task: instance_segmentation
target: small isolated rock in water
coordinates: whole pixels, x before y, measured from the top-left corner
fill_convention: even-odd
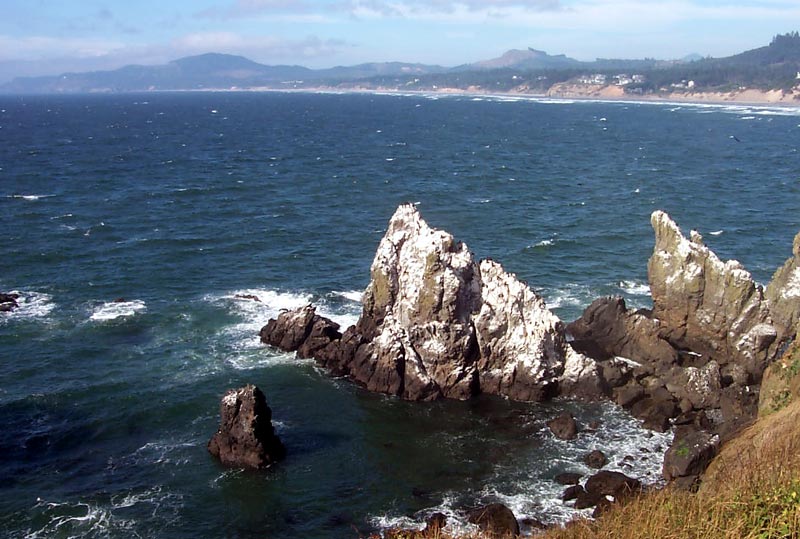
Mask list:
[[[17,300],[19,298],[19,294],[13,293],[0,293],[0,312],[10,312],[14,310],[19,307]]]
[[[248,385],[241,388],[229,390],[221,400],[220,411],[221,418],[220,427],[208,443],[208,451],[225,465],[253,468],[264,468],[285,457],[286,449],[275,434],[271,421],[271,410],[267,404],[264,394],[255,385]]]
[[[608,461],[605,455],[602,451],[598,450],[594,450],[587,454],[584,458],[584,463],[588,466],[595,469],[599,469],[606,465]]]
[[[556,437],[562,440],[569,440],[574,439],[577,435],[578,429],[577,424],[572,414],[568,412],[564,412],[559,416],[547,422],[547,425]]]
[[[493,503],[470,511],[468,515],[468,522],[475,524],[485,533],[491,537],[503,538],[519,536],[520,532],[519,524],[513,512],[505,505],[498,503]]]

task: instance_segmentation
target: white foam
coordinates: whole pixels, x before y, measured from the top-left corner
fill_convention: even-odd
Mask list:
[[[109,321],[121,318],[133,316],[146,310],[146,305],[144,301],[138,300],[130,301],[119,301],[103,303],[95,308],[89,319],[96,321]]]
[[[162,524],[172,523],[179,519],[180,510],[183,506],[183,497],[179,494],[167,492],[159,485],[139,492],[130,491],[112,495],[106,502],[51,502],[38,498],[30,513],[34,516],[33,521],[42,526],[37,529],[29,529],[24,537],[28,539],[34,539],[54,537],[105,537],[116,536],[133,537],[138,536],[136,521],[130,517],[132,508],[136,508],[137,513],[141,512],[137,506],[144,506],[145,512],[151,516],[150,525],[154,519]]]
[[[22,199],[30,201],[35,201],[39,200],[43,198],[48,198],[56,195],[37,195],[31,194],[27,195],[19,194],[14,194],[12,195],[7,195],[6,199],[7,198]]]
[[[618,283],[618,287],[624,292],[628,294],[632,295],[651,296],[650,288],[648,284],[630,280],[623,280]]]
[[[18,307],[12,311],[8,312],[0,312],[0,323],[16,319],[39,319],[47,317],[56,306],[52,301],[52,296],[48,294],[37,292],[12,290],[7,293],[19,295],[16,300]]]
[[[363,290],[351,290],[347,291],[334,291],[333,294],[344,298],[350,301],[355,302],[360,304],[362,300],[363,296]]]
[[[588,286],[574,283],[567,283],[563,288],[555,289],[548,289],[541,292],[541,294],[545,299],[548,308],[553,309],[568,307],[584,307],[590,303],[597,295]]]
[[[528,248],[535,248],[548,247],[554,245],[555,241],[555,240],[551,239],[547,239],[538,242],[534,244],[528,246]]]
[[[242,289],[220,295],[211,295],[204,298],[209,302],[224,306],[241,320],[225,328],[221,331],[232,349],[224,354],[226,362],[234,368],[245,370],[253,367],[298,362],[293,353],[282,353],[272,349],[265,353],[265,346],[260,342],[259,331],[270,319],[277,318],[281,311],[294,309],[310,304],[314,304],[318,315],[326,317],[339,324],[342,330],[356,323],[360,314],[361,291],[343,291],[331,292],[325,297],[318,297],[306,292],[289,292],[266,289]],[[342,298],[347,302],[342,305]]]

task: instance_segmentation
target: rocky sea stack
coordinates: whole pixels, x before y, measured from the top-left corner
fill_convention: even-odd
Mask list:
[[[526,401],[540,401],[558,394],[594,398],[603,396],[602,381],[594,361],[574,351],[567,341],[564,324],[547,308],[542,298],[493,260],[476,261],[467,246],[446,232],[429,227],[412,204],[398,207],[378,248],[371,269],[371,281],[364,294],[362,313],[357,323],[340,335],[338,325],[315,314],[312,306],[281,314],[261,331],[262,341],[316,360],[337,375],[347,375],[370,390],[394,395],[411,400],[431,400],[439,398],[467,399],[483,392]]]
[[[247,385],[241,388],[229,390],[222,398],[220,406],[221,419],[219,428],[208,443],[208,451],[225,465],[257,469],[264,468],[285,457],[286,451],[279,438],[275,435],[271,419],[271,410],[262,391],[254,385]]]

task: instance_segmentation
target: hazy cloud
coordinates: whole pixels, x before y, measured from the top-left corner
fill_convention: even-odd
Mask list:
[[[249,17],[255,15],[270,13],[307,13],[314,10],[305,0],[235,0],[231,5],[210,8],[197,13],[196,16],[202,18],[220,18],[225,19]]]
[[[0,83],[16,76],[58,75],[62,73],[114,69],[131,64],[153,65],[166,63],[181,57],[210,52],[238,54],[263,63],[295,63],[299,61],[325,64],[325,60],[353,47],[351,43],[336,39],[323,39],[315,36],[293,39],[286,39],[270,36],[244,36],[230,32],[203,32],[183,35],[167,42],[144,45],[134,45],[99,39],[84,39],[41,37],[18,38],[0,35]]]

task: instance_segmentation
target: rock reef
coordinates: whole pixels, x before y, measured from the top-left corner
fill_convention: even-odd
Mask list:
[[[260,332],[262,341],[316,360],[337,375],[347,375],[370,390],[394,395],[411,400],[432,400],[440,398],[467,399],[482,392],[525,401],[540,401],[561,393],[595,399],[603,395],[603,383],[594,361],[574,351],[567,341],[564,325],[546,306],[544,300],[493,260],[476,261],[466,245],[455,240],[449,233],[429,227],[413,205],[402,205],[395,212],[379,245],[371,269],[371,280],[363,296],[363,311],[356,325],[339,334],[337,325],[316,315],[312,306],[283,313]]]

